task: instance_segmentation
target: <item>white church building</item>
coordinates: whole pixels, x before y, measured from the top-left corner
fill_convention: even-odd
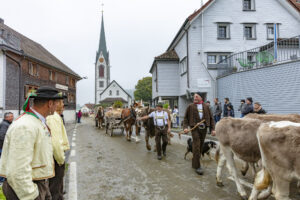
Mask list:
[[[104,24],[103,13],[102,14],[102,20],[101,25],[99,45],[98,50],[96,54],[95,69],[95,104],[112,104],[116,101],[121,101],[123,104],[123,106],[130,106],[132,102],[132,96],[126,92],[114,79],[111,83],[110,78],[110,64],[109,53],[107,49],[106,42],[105,32],[104,28]]]

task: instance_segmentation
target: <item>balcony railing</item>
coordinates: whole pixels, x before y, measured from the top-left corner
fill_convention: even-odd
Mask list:
[[[287,39],[278,39],[274,45],[274,41],[269,43],[269,44],[245,51],[237,53],[230,55],[227,59],[221,60],[218,64],[218,76],[224,76],[235,72],[248,70],[255,69],[275,64],[289,61],[294,60],[300,60],[300,35],[295,37]]]

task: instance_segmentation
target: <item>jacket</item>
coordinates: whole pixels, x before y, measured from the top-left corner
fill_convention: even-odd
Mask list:
[[[187,107],[184,118],[183,125],[184,129],[190,127],[192,128],[193,127],[198,123],[201,121],[196,104],[192,103]],[[215,129],[215,123],[211,112],[208,106],[204,103],[203,104],[203,118],[205,121],[206,126],[209,127],[211,131]]]
[[[253,111],[253,113],[262,114],[266,114],[267,112],[263,109],[261,107],[261,109],[257,111]]]
[[[250,114],[248,113],[253,113],[253,105],[251,104],[246,104],[246,105],[242,107],[242,114],[245,115]]]
[[[65,161],[65,151],[69,150],[70,148],[69,143],[66,132],[65,127],[63,123],[63,120],[60,115],[56,112],[52,115],[48,116],[46,120],[47,122],[47,124],[51,131],[52,138],[53,152],[54,158],[59,165],[63,165]]]
[[[54,168],[53,152],[51,139],[51,135],[46,125],[44,125],[40,119],[28,114],[23,114],[20,118],[15,121],[8,129],[4,142],[0,163],[0,176],[6,177],[9,184],[17,195],[19,199],[26,200],[34,200],[39,194],[37,186],[33,181],[36,180],[42,180],[54,177],[55,173]]]
[[[231,110],[234,110],[233,105],[229,102],[228,104],[224,104],[223,115],[225,117],[229,116],[228,115],[228,109],[227,108],[228,106],[231,107]]]
[[[213,107],[213,116],[221,116],[222,112],[222,109],[221,102],[218,102],[216,106],[216,103]]]
[[[5,120],[4,119],[0,125],[0,149],[4,148],[3,147],[3,143],[5,138],[5,136],[10,125],[11,124],[7,121]]]

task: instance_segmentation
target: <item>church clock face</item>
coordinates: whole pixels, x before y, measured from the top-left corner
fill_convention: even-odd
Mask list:
[[[100,63],[103,63],[104,61],[104,59],[103,58],[99,58]]]

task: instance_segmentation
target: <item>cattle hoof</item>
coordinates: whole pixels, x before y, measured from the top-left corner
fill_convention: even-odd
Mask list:
[[[223,187],[225,185],[221,182],[217,182],[217,186],[219,187]]]

